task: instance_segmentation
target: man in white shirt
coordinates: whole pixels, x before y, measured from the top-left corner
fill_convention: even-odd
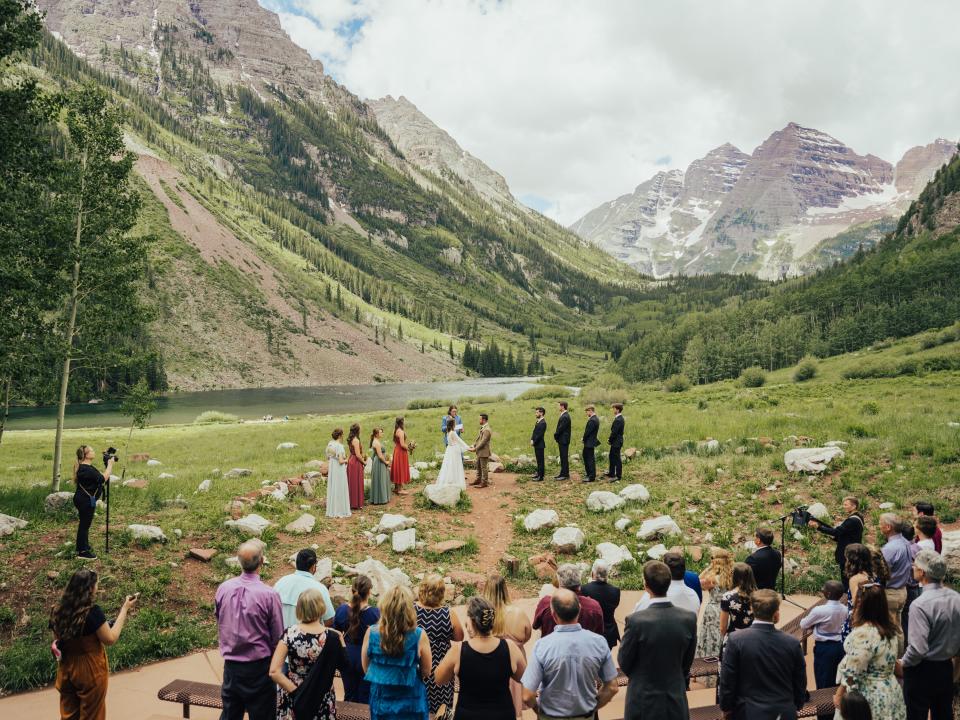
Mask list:
[[[675,606],[689,611],[698,614],[701,602],[695,591],[685,585],[683,579],[686,568],[684,558],[680,553],[668,552],[663,556],[662,561],[669,567],[671,574],[671,583],[665,597]],[[635,612],[647,609],[651,603],[652,598],[648,592],[644,593],[634,609]]]
[[[842,629],[848,613],[847,605],[839,601],[844,595],[843,585],[838,581],[833,580],[825,582],[822,591],[827,603],[812,608],[808,614],[800,620],[800,626],[804,631],[812,628],[814,640],[814,675],[817,689],[835,686],[837,668],[845,653],[842,642]]]

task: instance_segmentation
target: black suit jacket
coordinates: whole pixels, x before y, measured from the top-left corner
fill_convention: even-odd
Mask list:
[[[604,636],[610,648],[616,647],[620,639],[619,627],[615,619],[615,612],[620,603],[620,589],[606,582],[593,581],[581,587],[582,594],[595,600],[600,604],[603,613],[604,625]]]
[[[848,545],[861,542],[864,529],[864,522],[858,514],[852,514],[836,527],[818,523],[817,530],[834,538],[837,544],[835,552],[835,559],[842,568],[845,564],[845,550]]]
[[[547,426],[547,421],[542,418],[535,423],[531,439],[534,448],[544,448],[545,444],[544,439]]]
[[[756,584],[758,589],[776,589],[777,578],[781,568],[781,553],[769,545],[760,548],[746,558],[745,562],[753,569]]]
[[[692,665],[696,649],[696,615],[669,603],[653,603],[646,609],[629,615],[626,620],[623,639],[618,656],[620,668],[629,678],[625,708],[625,720],[688,720],[689,714],[686,692],[686,677]]]
[[[733,711],[735,720],[793,720],[808,697],[806,686],[806,669],[803,653],[797,640],[767,624],[754,625],[729,635],[724,648],[720,679],[719,697],[722,711]]]
[[[594,448],[599,445],[598,434],[600,423],[598,415],[594,415],[588,419],[583,434],[583,446],[586,448]]]
[[[620,448],[623,444],[623,440],[625,421],[622,415],[618,415],[613,418],[610,430],[609,443],[612,448]]]
[[[568,412],[564,412],[559,416],[554,436],[554,440],[560,445],[569,445],[571,440],[571,420]]]

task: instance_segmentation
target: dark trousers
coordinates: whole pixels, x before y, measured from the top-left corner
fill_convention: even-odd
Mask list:
[[[622,470],[621,447],[612,447],[610,448],[609,463],[609,475],[614,476],[619,479],[622,478]]]
[[[569,469],[569,444],[563,445],[563,444],[558,445],[560,462],[560,477],[569,477],[570,474]]]
[[[926,720],[929,712],[931,720],[951,720],[953,688],[952,679],[953,668],[951,660],[935,661],[925,660],[914,666],[904,668],[903,688],[908,720]]]
[[[921,593],[921,589],[919,585],[915,586],[907,585],[907,598],[901,615],[902,619],[902,627],[904,635],[904,648],[909,641],[908,631],[909,629],[909,609],[913,601],[919,597]]]
[[[842,641],[816,641],[814,645],[814,675],[817,690],[836,686],[837,669],[845,653]]]
[[[583,452],[583,462],[587,479],[594,480],[596,476],[595,449],[591,447],[584,447]]]
[[[242,720],[245,712],[249,714],[249,720],[276,720],[276,688],[268,674],[270,663],[270,657],[250,662],[225,661],[221,694],[223,705],[221,720]]]
[[[84,492],[78,489],[75,493],[73,500],[74,504],[77,509],[79,517],[79,521],[76,538],[76,549],[77,553],[91,550],[89,542],[89,532],[95,513],[95,507],[92,506],[90,497]]]
[[[535,457],[536,455],[537,471],[537,477],[541,478],[541,479],[545,477],[545,448],[542,446],[538,447],[534,447]]]

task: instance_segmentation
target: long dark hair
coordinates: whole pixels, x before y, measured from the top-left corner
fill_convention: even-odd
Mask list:
[[[871,563],[872,575],[876,582],[880,583],[882,586],[886,586],[890,579],[890,568],[880,549],[876,547],[870,547],[871,557]]]
[[[455,418],[448,417],[446,423],[445,431],[448,433],[454,430],[456,426],[456,422]]]
[[[359,635],[361,620],[361,604],[368,598],[372,588],[372,583],[369,577],[361,574],[356,577],[352,584],[352,596],[349,609],[348,618],[348,623],[346,633],[347,638],[355,643],[359,641]]]
[[[843,696],[840,702],[840,714],[843,720],[872,720],[872,712],[869,703],[863,695],[858,690],[848,690]]]
[[[72,639],[80,637],[88,614],[93,606],[94,594],[98,578],[96,571],[86,568],[81,568],[72,575],[58,603],[51,608],[50,624],[55,634],[58,639]]]
[[[897,629],[891,618],[884,589],[879,583],[868,583],[860,586],[857,595],[857,600],[853,613],[852,625],[856,627],[868,623],[874,625],[883,639],[889,639],[897,635]]]
[[[395,426],[393,435],[394,441],[396,441],[397,435],[397,431],[404,429],[404,417],[397,417],[395,421]]]
[[[348,445],[352,445],[352,440],[359,437],[360,431],[361,429],[359,423],[353,423],[350,427],[347,441]]]
[[[733,565],[732,574],[732,586],[742,598],[746,598],[748,603],[750,596],[757,588],[755,578],[753,572],[752,567],[746,563],[742,563],[738,562]]]
[[[377,426],[373,428],[371,433],[369,447],[373,448],[372,447],[373,441],[377,438],[377,434],[383,432],[383,426]]]

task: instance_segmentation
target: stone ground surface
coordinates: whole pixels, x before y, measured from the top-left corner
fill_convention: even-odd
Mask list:
[[[110,679],[107,709],[107,720],[176,720],[181,718],[181,705],[157,700],[157,690],[174,679],[189,679],[201,682],[219,683],[222,679],[222,661],[217,650],[213,649],[115,674]],[[30,720],[37,718],[53,718],[58,716],[58,694],[53,687],[0,699],[0,717]],[[623,718],[626,690],[622,687],[611,703],[600,712],[600,720]],[[706,689],[694,684],[694,689],[687,694],[691,707],[710,705],[714,703],[714,689]],[[643,593],[634,591],[624,591],[617,615],[620,625]],[[195,720],[214,720],[219,717],[219,709],[191,708],[191,717]],[[781,624],[788,622],[802,611],[797,607],[786,602],[781,609]],[[796,595],[788,597],[802,607],[808,607],[817,600],[812,596]],[[526,598],[515,601],[531,616],[537,599]],[[808,672],[808,687],[814,688],[812,669],[812,642],[807,658]],[[539,633],[535,631],[534,636],[525,648],[529,653]],[[530,711],[525,711],[524,720],[531,720],[536,716]],[[342,687],[337,680],[337,697],[342,697]],[[465,608],[457,607],[458,614],[465,619]]]

